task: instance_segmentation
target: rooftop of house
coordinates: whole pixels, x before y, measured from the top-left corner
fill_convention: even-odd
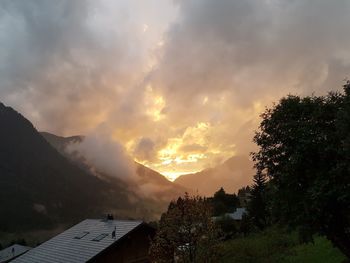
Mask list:
[[[220,216],[212,217],[212,218],[214,221],[222,219],[224,217],[228,217],[234,220],[242,220],[244,214],[247,214],[247,209],[245,208],[236,208],[235,212],[231,213],[226,213]]]
[[[248,213],[247,212],[246,208],[237,208],[235,212],[233,213],[227,213],[226,215],[230,217],[235,220],[242,220],[244,214]]]
[[[0,262],[8,262],[8,261],[21,255],[31,249],[31,247],[14,244],[0,251]]]
[[[43,263],[48,262],[85,262],[91,259],[116,242],[131,231],[143,224],[141,221],[113,220],[87,219],[74,226],[37,247],[29,251],[25,254],[17,258],[11,262],[19,263],[23,262],[24,263],[39,262]]]

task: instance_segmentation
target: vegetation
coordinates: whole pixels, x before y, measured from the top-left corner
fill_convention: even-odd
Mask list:
[[[315,237],[315,243],[299,244],[297,232],[289,233],[281,228],[273,227],[257,233],[253,233],[246,237],[242,237],[223,242],[220,247],[220,260],[217,262],[228,263],[234,262],[237,263],[277,263],[281,262],[294,263],[318,263],[322,262],[333,263],[340,263],[345,262],[346,258],[339,250],[333,247],[330,241],[323,237],[319,236]]]
[[[200,262],[216,262],[217,255],[218,233],[217,229],[211,218],[211,208],[207,200],[197,196],[190,196],[187,194],[183,197],[181,197],[176,201],[171,202],[167,211],[161,216],[158,231],[152,243],[150,251],[153,262]]]
[[[238,196],[240,206],[243,207],[247,207],[249,202],[251,198],[251,188],[250,186],[247,186],[240,188],[237,193],[237,198]]]
[[[262,115],[262,122],[254,140],[259,147],[259,151],[253,154],[258,174],[266,174],[269,179],[269,194],[271,217],[271,222],[287,224],[300,230],[301,241],[312,241],[312,235],[316,233],[323,234],[346,255],[350,258],[350,222],[349,218],[350,198],[350,106],[350,81],[344,85],[344,93],[331,93],[326,96],[301,98],[297,96],[289,96],[283,99],[271,109],[267,109]]]
[[[251,219],[254,224],[259,230],[263,230],[267,225],[268,218],[267,205],[267,201],[266,188],[267,186],[266,181],[266,177],[263,173],[259,172],[254,176],[253,182],[254,180],[254,183],[251,189],[251,193],[250,200],[248,204],[248,212]]]
[[[235,210],[239,205],[239,200],[236,194],[230,194],[226,193],[222,186],[214,195],[214,196],[208,199],[210,202],[212,206],[213,210],[213,216],[217,216],[222,215],[226,213],[231,213],[235,211]]]
[[[281,99],[279,103],[262,113],[262,121],[254,140],[259,147],[258,151],[252,154],[257,172],[252,186],[240,189],[238,195],[225,193],[223,187],[209,200],[213,208],[213,215],[222,217],[215,222],[221,230],[218,262],[291,262],[346,262],[346,257],[350,259],[350,99],[350,81],[344,85],[344,93],[330,93],[325,96],[311,96],[303,98],[296,96],[288,96]],[[178,226],[166,236],[170,239],[181,232],[183,222],[198,222],[198,208],[185,209],[179,208],[188,201],[202,203],[205,199],[198,198],[194,201],[188,198],[170,206],[167,214],[162,217],[158,237],[164,236],[170,226]],[[237,222],[224,215],[233,211],[242,204],[248,208],[248,216]],[[180,262],[199,262],[187,253]],[[173,220],[174,214],[173,209],[181,211],[180,221]],[[172,256],[181,242],[170,248]],[[189,230],[185,240],[192,240],[192,234]],[[157,244],[166,244],[165,239],[160,239]],[[209,210],[205,210],[207,219],[210,215]],[[182,239],[181,235],[174,240]]]

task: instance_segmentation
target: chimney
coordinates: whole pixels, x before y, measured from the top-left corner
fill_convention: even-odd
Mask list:
[[[115,239],[116,239],[116,226],[115,226],[113,231],[112,234],[112,238]]]
[[[113,214],[107,214],[107,220],[114,220]]]

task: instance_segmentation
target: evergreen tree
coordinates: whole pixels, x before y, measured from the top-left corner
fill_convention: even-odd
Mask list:
[[[251,193],[250,200],[248,204],[248,212],[250,219],[251,217],[252,222],[257,228],[261,230],[265,228],[267,224],[267,209],[266,190],[267,186],[266,183],[267,179],[265,175],[261,172],[257,172],[253,179],[254,184],[252,185],[251,189]]]

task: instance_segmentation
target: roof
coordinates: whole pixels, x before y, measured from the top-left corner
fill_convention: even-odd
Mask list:
[[[142,224],[141,221],[104,220],[91,219],[87,219],[67,230],[28,252],[24,255],[19,257],[12,262],[20,263],[21,262],[25,263],[38,262],[43,263],[48,262],[52,263],[85,262],[89,260],[116,242],[128,233]],[[112,233],[116,228],[116,234],[115,238],[112,238]]]
[[[246,208],[237,208],[235,212],[233,213],[227,213],[226,215],[230,217],[235,220],[242,220],[244,214],[248,213],[247,212]]]
[[[15,244],[11,246],[4,249],[0,251],[0,262],[8,262],[9,260],[19,256],[31,249],[31,247]]]
[[[221,220],[226,217],[228,217],[234,220],[242,220],[244,214],[247,214],[247,212],[246,208],[238,208],[232,213],[226,213],[220,216],[212,217],[212,218],[214,221]]]

